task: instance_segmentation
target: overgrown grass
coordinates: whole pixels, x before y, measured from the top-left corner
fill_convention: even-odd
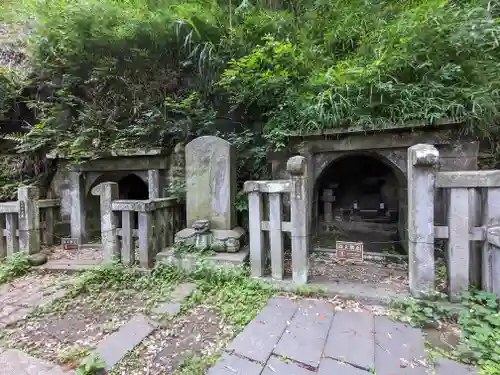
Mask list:
[[[454,322],[459,324],[462,336],[458,346],[449,353],[441,353],[462,361],[479,365],[483,375],[500,375],[500,317],[498,300],[496,294],[484,292],[469,292],[464,294],[460,305],[454,306],[443,304],[444,296],[438,295],[436,300],[426,300],[404,299],[394,301],[391,307],[393,315],[396,319],[407,322],[414,326],[423,326],[434,325],[440,321]]]
[[[0,261],[0,284],[2,284],[10,281],[17,277],[23,276],[28,273],[31,267],[28,254],[24,252],[17,252],[8,257],[2,261]]]
[[[114,263],[100,266],[79,275],[70,286],[68,298],[84,293],[98,294],[102,291],[117,290],[147,291],[152,303],[163,299],[177,283],[189,281],[197,284],[196,290],[186,303],[188,307],[201,302],[212,305],[221,316],[230,324],[236,326],[244,326],[262,308],[267,300],[277,289],[269,284],[249,278],[248,268],[241,266],[235,267],[215,266],[202,263],[191,271],[183,270],[177,267],[159,263],[151,272],[146,273],[142,270],[126,267],[118,263]]]

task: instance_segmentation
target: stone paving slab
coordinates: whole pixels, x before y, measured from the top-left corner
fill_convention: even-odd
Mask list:
[[[25,277],[18,279],[6,284],[0,285],[0,329],[7,326],[12,325],[23,319],[37,308],[51,303],[55,300],[64,296],[65,292],[62,285],[56,285],[54,281],[58,278],[51,275],[40,276],[42,275],[31,274]]]
[[[274,375],[278,374],[295,375],[313,375],[313,373],[307,369],[304,368],[291,361],[282,359],[274,356],[272,356],[268,361],[261,375]]]
[[[299,375],[366,375],[375,373],[379,375],[430,375],[433,370],[425,352],[423,331],[399,322],[395,322],[384,316],[375,316],[367,312],[353,312],[343,311],[332,313],[322,300],[297,302],[283,298],[271,298],[260,314],[240,333],[228,347],[229,351],[234,350],[242,361],[233,360],[232,372],[236,374],[245,374],[245,366],[256,361],[265,367],[260,375]],[[476,370],[450,360],[440,359],[436,365],[436,375],[477,375]],[[220,375],[215,369],[221,369],[220,359],[208,375]],[[319,358],[317,368],[312,364],[311,357]],[[328,319],[325,309],[333,314],[333,318]],[[319,337],[323,338],[324,348],[320,343]],[[321,334],[318,326],[328,334]],[[226,353],[222,358],[230,358]]]
[[[258,313],[256,318],[249,323],[242,332],[233,341],[227,349],[255,361],[266,362],[298,308],[296,303],[286,298],[275,297],[270,299],[262,311]]]
[[[324,352],[324,356],[354,365],[363,368],[367,370],[375,368],[375,351],[374,328],[374,320],[372,315],[361,312],[352,312],[342,311],[336,313],[329,333]]]
[[[131,350],[136,346],[155,329],[153,323],[145,316],[141,314],[137,314],[117,331],[106,338],[98,345],[97,350],[98,355],[106,364],[106,370],[112,368],[120,359],[124,357],[127,352]]]
[[[152,314],[178,314],[181,310],[181,302],[186,298],[191,295],[195,288],[196,288],[196,284],[192,283],[181,283],[174,289],[171,295],[169,300],[161,303],[152,310]]]
[[[274,351],[276,355],[285,357],[314,367],[318,366],[322,355],[328,333],[333,317],[333,308],[331,304],[321,300],[303,300],[299,305],[298,309],[291,321],[289,326],[283,334]]]
[[[470,366],[456,362],[446,358],[437,358],[435,365],[436,375],[478,375],[479,373],[477,369],[472,366]]]
[[[375,370],[377,375],[427,375],[426,360],[426,353],[422,333],[419,329],[413,328],[408,325],[391,321],[388,317],[382,316],[375,316]]]
[[[59,366],[37,359],[17,350],[5,350],[0,355],[0,375],[75,375],[74,371],[63,371]]]
[[[357,368],[346,363],[341,362],[328,358],[322,358],[317,375],[368,375],[372,374],[372,372]],[[398,372],[393,375],[399,374]]]
[[[221,357],[214,366],[213,366],[208,370],[207,375],[260,375],[262,371],[263,365],[259,363],[251,361],[247,359],[236,356],[231,354],[225,353]]]

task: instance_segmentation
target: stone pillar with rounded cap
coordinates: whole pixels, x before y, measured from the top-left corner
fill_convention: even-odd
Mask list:
[[[117,228],[117,218],[112,209],[112,202],[118,199],[119,196],[118,191],[118,184],[114,182],[105,182],[94,187],[91,192],[93,196],[100,196],[101,218],[101,240],[104,259],[108,261],[113,260],[120,255],[119,252],[119,244],[116,230]]]
[[[309,212],[310,208],[309,195],[307,162],[305,157],[301,156],[294,156],[287,161],[287,170],[291,176],[290,208],[291,210],[290,214],[292,219],[291,235],[292,243],[292,273],[293,281],[298,284],[306,284],[308,279],[308,263],[310,247],[310,227]]]
[[[19,245],[22,250],[26,251],[30,254],[38,253],[40,250],[40,230],[39,225],[40,221],[39,206],[39,189],[34,186],[26,186],[18,189],[18,195],[19,209],[18,214],[19,220],[19,224],[18,228],[19,232]]]
[[[434,146],[426,144],[418,144],[408,148],[408,233],[409,275],[410,291],[414,297],[422,297],[428,292],[433,291],[435,286],[434,232],[435,167],[439,164],[439,152]]]

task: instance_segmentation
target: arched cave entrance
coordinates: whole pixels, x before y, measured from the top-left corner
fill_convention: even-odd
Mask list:
[[[114,182],[118,183],[119,195],[119,199],[128,200],[145,200],[149,199],[149,192],[147,184],[142,178],[135,174],[131,173],[105,173],[93,182],[87,193],[87,226],[90,239],[96,239],[100,237],[100,198],[91,194],[92,189],[96,186],[104,182]],[[138,226],[137,213],[134,216],[135,229]],[[118,217],[119,227],[121,224],[121,217]]]
[[[400,216],[401,210],[406,204],[405,199],[406,179],[401,171],[388,160],[378,154],[368,153],[345,154],[333,160],[322,172],[316,181],[314,191],[313,223],[316,233],[315,247],[326,248],[335,248],[335,241],[360,241],[364,243],[365,251],[374,252],[395,251],[404,252],[400,239],[400,234],[398,228],[401,228]]]

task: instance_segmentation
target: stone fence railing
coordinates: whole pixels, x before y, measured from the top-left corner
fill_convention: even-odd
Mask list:
[[[157,198],[146,200],[118,200],[118,183],[107,182],[96,186],[91,193],[100,197],[101,217],[101,239],[104,258],[108,260],[119,258],[124,264],[131,265],[138,261],[141,266],[147,268],[152,267],[156,254],[174,243],[174,234],[185,226],[184,212],[185,206],[175,198]],[[140,249],[136,255],[136,248]],[[139,242],[136,247],[136,238]]]
[[[425,296],[425,292],[434,290],[435,278],[435,239],[445,240],[447,244],[448,290],[450,299],[455,300],[459,299],[461,293],[469,288],[471,277],[481,281],[482,290],[500,293],[500,170],[486,171],[469,171],[447,172],[437,171],[435,167],[439,164],[439,152],[433,145],[419,144],[408,148],[408,219],[410,291],[416,296]],[[446,225],[435,225],[434,208],[436,193],[441,188],[447,208],[447,216]]]
[[[18,201],[0,203],[0,259],[19,251],[25,251],[31,254],[38,253],[41,248],[41,242],[49,246],[54,245],[54,236],[56,213],[60,203],[58,199],[39,199],[39,191],[37,187],[27,186],[18,189]]]
[[[294,156],[288,160],[287,170],[290,174],[290,179],[286,180],[256,181],[245,181],[244,190],[248,193],[249,211],[249,231],[251,272],[253,277],[263,277],[266,268],[268,258],[270,254],[271,275],[273,279],[282,280],[284,276],[284,257],[283,232],[289,232],[291,236],[292,258],[292,277],[294,282],[298,284],[306,284],[308,279],[308,259],[310,248],[310,222],[309,218],[310,204],[308,195],[309,189],[307,175],[307,164],[305,158],[301,156]],[[285,195],[289,195],[290,207],[290,221],[283,220],[283,199]],[[264,194],[268,197],[268,212],[265,216],[263,201]],[[269,244],[264,244],[264,232],[269,232]]]

